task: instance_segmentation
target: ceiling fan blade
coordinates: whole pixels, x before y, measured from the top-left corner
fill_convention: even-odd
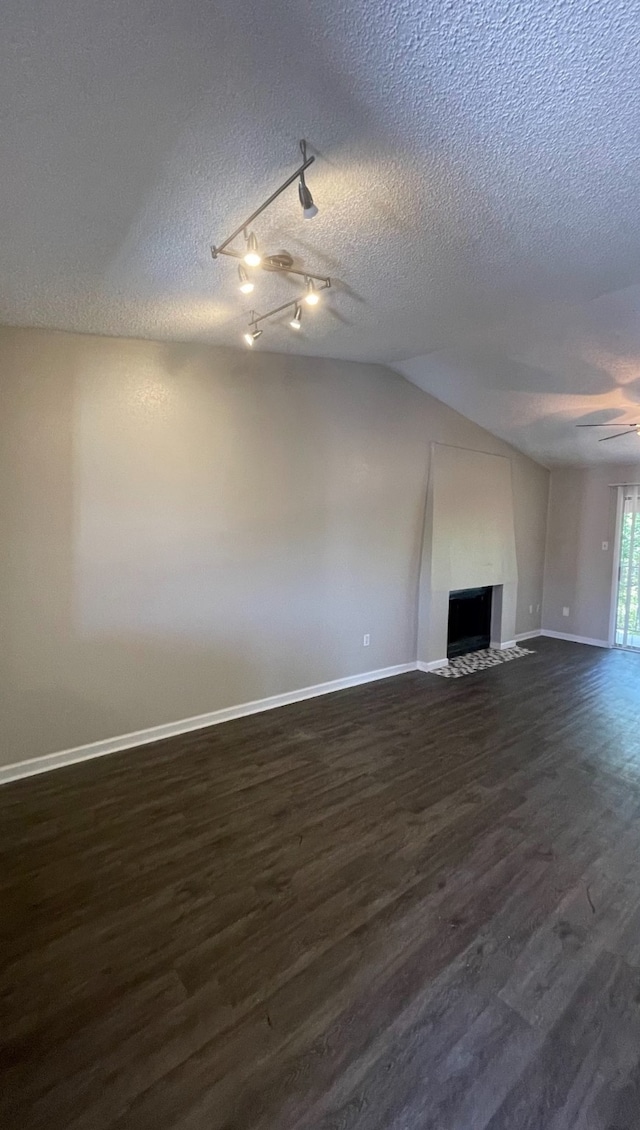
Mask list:
[[[605,442],[615,438],[619,438],[624,435],[633,434],[628,431],[620,432],[608,437],[604,437],[597,442]]]
[[[577,424],[576,427],[586,428],[589,427],[608,427],[619,426],[614,422],[607,424],[601,423],[581,424]],[[640,426],[634,423],[631,423],[627,425],[618,425],[623,426],[630,428],[634,428]]]

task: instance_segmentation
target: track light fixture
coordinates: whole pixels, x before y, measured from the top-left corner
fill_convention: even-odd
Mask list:
[[[300,175],[298,190],[299,199],[303,212],[303,217],[308,220],[314,218],[318,213],[318,209],[314,202],[312,195],[306,183],[304,169]],[[300,140],[300,149],[305,163],[307,159],[306,141]]]
[[[306,287],[305,302],[310,306],[316,306],[319,302],[319,295],[312,278],[308,277],[306,281]]]
[[[303,217],[308,220],[314,218],[318,213],[318,208],[315,204],[310,191],[303,178],[301,177],[298,188],[299,198],[303,211]]]
[[[254,282],[249,277],[245,268],[241,265],[238,266],[238,274],[240,282],[239,285],[239,289],[241,293],[248,294],[254,290]]]
[[[299,181],[299,195],[301,203],[312,215],[316,215],[317,210],[305,181],[305,172],[316,159],[313,155],[307,156],[306,141],[302,140],[299,144],[303,157],[303,163],[245,220],[219,245],[211,245],[211,254],[214,259],[220,254],[225,254],[238,257],[237,252],[226,250],[242,233],[247,239],[247,233],[256,218],[267,208],[294,182]],[[254,233],[248,235],[248,244],[253,240],[255,244],[254,248],[247,247],[247,253],[253,251],[259,255]],[[250,266],[258,266],[261,260],[250,262],[245,255],[245,262]],[[301,191],[304,186],[306,193]]]
[[[255,220],[289,187],[297,182],[299,200],[305,219],[311,219],[319,212],[304,175],[314,161],[314,156],[307,156],[307,143],[303,140],[299,142],[303,160],[301,165],[253,212],[218,246],[210,246],[213,259],[223,255],[235,258],[238,263],[239,290],[244,294],[250,294],[255,288],[254,282],[245,267],[258,268],[266,272],[284,274],[304,279],[305,287],[303,294],[278,306],[264,314],[257,315],[252,311],[248,330],[242,335],[248,347],[253,346],[263,331],[258,328],[258,323],[282,313],[293,307],[293,316],[289,322],[291,328],[298,331],[301,327],[303,302],[312,307],[319,303],[319,292],[331,286],[331,279],[307,271],[301,263],[297,268],[289,251],[282,250],[272,254],[261,250],[253,226]],[[230,246],[242,236],[245,242],[244,248]]]
[[[263,332],[262,330],[255,328],[252,331],[251,329],[243,334],[244,340],[248,347],[253,347],[255,343],[262,334]]]
[[[244,338],[248,345],[252,345],[262,331],[257,329],[259,323],[273,318],[287,310],[293,308],[294,312],[293,316],[289,322],[289,326],[295,330],[300,330],[303,312],[302,302],[305,295],[302,295],[262,314],[258,314],[252,309],[249,324],[249,331],[244,334]],[[323,279],[319,290],[328,289],[331,284],[330,279]],[[314,297],[318,297],[317,291]]]
[[[250,267],[256,267],[260,266],[261,260],[261,256],[259,251],[257,239],[254,232],[250,232],[247,238],[247,246],[243,261]]]

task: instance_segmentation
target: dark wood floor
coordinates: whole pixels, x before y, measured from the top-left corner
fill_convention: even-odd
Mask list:
[[[637,1130],[640,1125],[640,656],[536,639],[536,655],[454,682],[416,673],[300,704],[6,786],[0,790],[2,1130],[216,1130],[330,1130],[523,1130]]]

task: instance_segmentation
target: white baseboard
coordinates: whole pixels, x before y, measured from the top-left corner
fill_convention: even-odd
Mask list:
[[[608,641],[552,631],[553,630],[541,629],[541,635],[552,638],[577,643],[609,649],[611,646]]]
[[[527,632],[516,634],[516,643],[531,639],[540,637],[542,633],[542,629],[536,629]]]
[[[424,672],[430,672],[443,667],[448,666],[449,661],[446,657],[429,662],[417,661],[416,666],[417,670]]]
[[[418,666],[416,661],[343,678],[200,715],[176,722],[159,725],[135,732],[0,767],[0,784],[42,773],[57,768],[158,741],[253,714],[416,670]],[[446,661],[437,661],[437,665],[442,665]]]
[[[516,639],[511,640],[502,642],[498,641],[490,641],[490,648],[493,649],[504,650],[512,648],[516,646]]]

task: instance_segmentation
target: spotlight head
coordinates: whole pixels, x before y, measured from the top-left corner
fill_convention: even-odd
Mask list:
[[[261,336],[263,331],[259,329],[253,329],[255,330],[250,330],[244,333],[243,337],[245,342],[247,346],[252,347],[260,336]]]
[[[308,278],[307,282],[305,300],[308,305],[313,306],[317,305],[319,301],[319,295],[315,287],[313,279]]]
[[[302,315],[302,311],[301,306],[297,304],[295,308],[295,312],[294,317],[289,323],[290,327],[296,330],[300,330],[301,326]]]
[[[256,267],[260,265],[261,261],[261,256],[258,247],[257,239],[255,233],[251,232],[248,237],[247,242],[247,249],[244,258],[244,262],[251,267]]]
[[[249,277],[245,268],[240,264],[238,268],[239,284],[239,289],[242,293],[247,294],[251,293],[254,288],[254,283]]]
[[[303,217],[308,220],[314,218],[318,213],[318,208],[315,204],[311,193],[305,181],[301,178],[298,185],[298,191],[300,203],[303,210]]]
[[[237,268],[237,276],[240,280],[240,284],[239,288],[243,294],[251,294],[253,287],[253,283],[241,263],[239,268]]]

